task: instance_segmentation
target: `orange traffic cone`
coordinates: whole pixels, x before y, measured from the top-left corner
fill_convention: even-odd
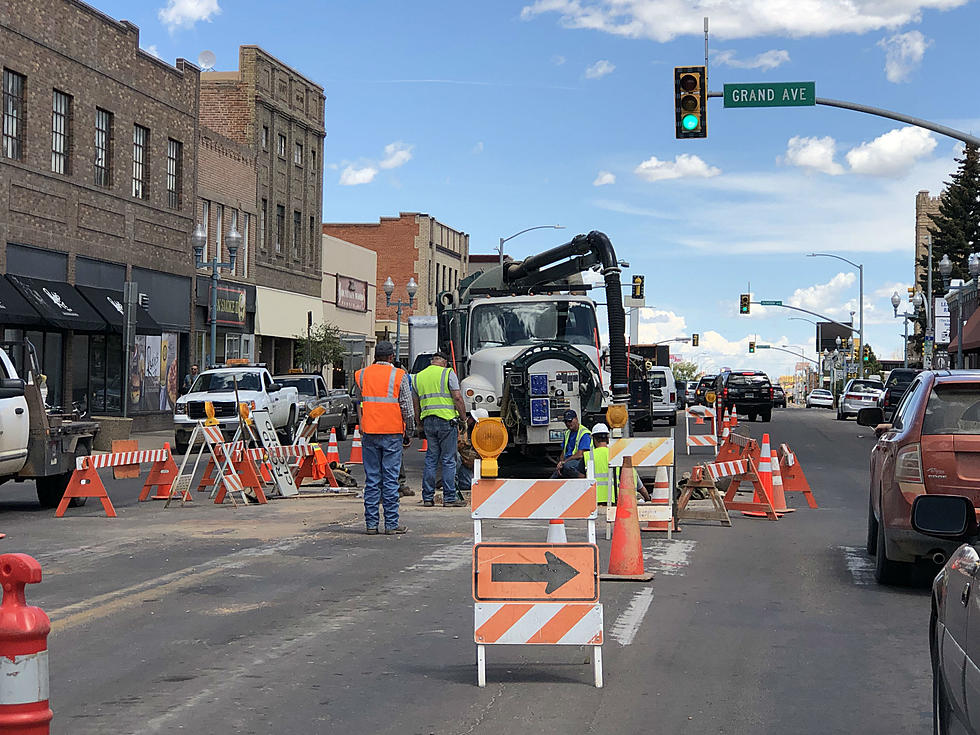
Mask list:
[[[635,492],[635,476],[632,466],[632,457],[623,457],[623,465],[620,475],[621,479],[610,556],[608,573],[600,575],[602,580],[647,581],[653,578],[653,573],[645,573]]]
[[[423,441],[421,446],[419,450],[418,451],[422,453],[428,452],[427,451],[427,439],[423,437]]]
[[[332,427],[328,447],[326,454],[327,463],[334,461],[340,463],[339,449],[336,434],[336,429]]]
[[[661,509],[670,507],[670,488],[669,479],[666,467],[657,467],[656,471],[654,487],[651,496],[650,504]],[[650,520],[645,526],[640,529],[643,531],[667,531],[671,529],[672,520]],[[676,531],[676,526],[672,529]]]
[[[730,427],[733,432],[738,426],[738,421],[737,408],[733,404],[732,408],[731,413]]]
[[[773,487],[772,498],[774,510],[780,513],[788,513],[796,511],[795,509],[787,507],[778,456],[776,451],[772,449],[771,458],[772,480]]]
[[[547,543],[567,543],[567,538],[565,528],[564,521],[560,519],[550,519],[547,539]]]
[[[359,430],[359,426],[355,425],[351,449],[351,453],[347,464],[363,464],[361,437]]]
[[[757,469],[758,483],[753,496],[753,503],[762,504],[772,508],[775,513],[776,508],[773,502],[773,477],[771,468],[772,460],[772,453],[770,447],[769,433],[764,433],[762,441]],[[764,511],[743,511],[743,515],[756,518],[771,517],[769,513]],[[776,519],[782,516],[776,515]],[[765,497],[760,497],[760,493]]]

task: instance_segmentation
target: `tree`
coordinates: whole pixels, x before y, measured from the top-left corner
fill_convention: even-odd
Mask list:
[[[340,329],[333,325],[326,323],[313,325],[308,339],[307,335],[295,335],[296,345],[294,362],[303,365],[309,370],[313,372],[321,373],[325,367],[342,360],[345,352]]]
[[[672,369],[675,380],[693,381],[701,372],[700,368],[697,363],[690,361],[682,361],[673,364]]]

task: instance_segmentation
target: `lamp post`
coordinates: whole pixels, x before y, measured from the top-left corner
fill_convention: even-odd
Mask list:
[[[384,283],[383,287],[386,295],[386,303],[389,307],[393,305],[397,307],[396,316],[396,333],[395,356],[396,362],[400,362],[400,337],[402,308],[407,307],[411,308],[414,304],[414,299],[419,287],[412,276],[405,288],[409,298],[408,303],[400,300],[393,302],[391,298],[394,291],[395,285],[390,275]]]
[[[858,264],[843,257],[834,254],[824,253],[811,253],[806,257],[832,257],[847,263],[858,269],[859,273],[859,330],[860,342],[862,350],[865,343],[864,336],[863,283],[863,264]],[[859,360],[859,377],[864,378],[864,369],[863,360]]]
[[[956,368],[962,368],[962,343],[963,339],[962,328],[960,294],[958,293],[956,298],[957,314],[957,342],[958,340]],[[953,266],[949,259],[948,254],[944,254],[938,266],[948,298],[950,291],[950,285]]]
[[[935,326],[932,316],[933,302],[933,291],[932,287],[933,267],[933,245],[931,233],[927,231],[926,238],[928,253],[927,283],[926,306],[926,325],[923,352],[923,369],[928,370],[932,369],[932,361],[934,348]]]
[[[213,258],[207,261],[203,260],[207,237],[203,225],[198,223],[191,237],[196,269],[211,268],[210,307],[209,321],[210,329],[210,340],[208,360],[208,366],[215,365],[215,354],[217,335],[217,298],[218,284],[221,278],[220,269],[224,268],[234,271],[238,251],[242,241],[242,236],[234,226],[225,234],[224,243],[230,259],[226,262],[222,262],[218,254]]]
[[[501,266],[503,266],[504,256],[504,243],[520,235],[533,230],[542,229],[565,229],[564,226],[558,225],[541,225],[524,229],[505,238],[500,238],[498,250],[499,254],[499,262]]]
[[[893,293],[890,299],[893,309],[894,318],[902,317],[904,322],[904,336],[903,367],[908,367],[908,322],[917,318],[918,311],[923,305],[924,300],[921,292],[917,291],[913,297],[913,301],[914,311],[898,314],[897,310],[901,302],[901,298],[897,291]],[[925,349],[923,352],[923,364],[925,367]],[[928,310],[927,312],[927,321],[928,319]]]

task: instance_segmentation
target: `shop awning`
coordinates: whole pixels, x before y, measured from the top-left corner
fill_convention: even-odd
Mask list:
[[[124,317],[123,296],[122,292],[109,289],[81,285],[76,287],[109,325],[112,332],[123,333]],[[136,312],[136,328],[138,334],[161,335],[163,330],[160,325],[150,316],[146,310],[137,305]]]
[[[258,286],[256,290],[256,303],[255,334],[263,336],[294,338],[306,335],[308,312],[312,312],[313,325],[323,323],[323,303],[322,298]]]
[[[4,278],[0,277],[0,325],[6,326],[10,325],[25,326],[39,326],[43,324],[42,317],[38,312],[10,282]]]
[[[15,286],[17,290],[40,314],[44,323],[58,329],[88,332],[101,332],[106,331],[108,324],[74,286],[64,282],[50,281],[19,275],[7,274],[6,278]]]

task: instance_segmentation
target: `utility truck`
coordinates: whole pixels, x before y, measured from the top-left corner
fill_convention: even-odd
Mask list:
[[[559,447],[565,427],[562,417],[567,409],[575,410],[586,427],[605,420],[607,407],[618,404],[625,413],[629,399],[626,363],[625,326],[619,264],[608,236],[595,230],[587,235],[578,235],[569,242],[518,262],[510,259],[464,278],[454,290],[440,293],[437,305],[439,342],[449,352],[461,381],[462,397],[467,410],[482,408],[501,418],[508,430],[510,447],[532,454]],[[602,274],[605,286],[609,337],[609,374],[602,370],[595,302],[585,294],[591,287],[582,283],[581,274],[594,269]]]

